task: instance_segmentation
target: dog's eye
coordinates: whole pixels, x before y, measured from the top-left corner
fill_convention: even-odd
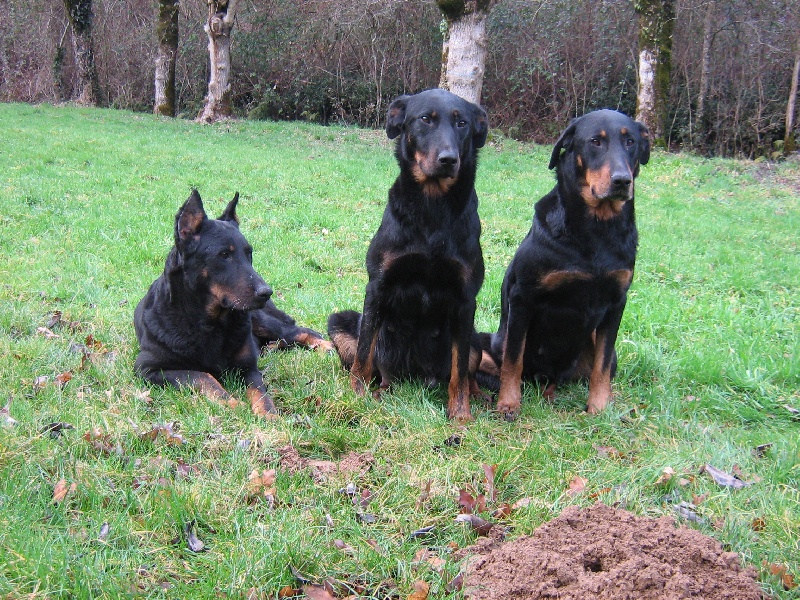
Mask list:
[[[459,128],[463,128],[467,126],[467,121],[462,119],[457,122],[456,125]]]
[[[627,138],[626,141],[626,146],[628,147],[632,147],[635,143],[635,141],[631,138]]]
[[[599,138],[594,137],[590,139],[591,144],[598,147],[601,146],[601,142]]]
[[[424,123],[429,124],[431,123],[431,119],[429,116],[425,115],[421,116],[420,115],[420,120]]]
[[[225,259],[229,258],[230,256],[230,252],[227,250],[223,250],[219,252],[219,257]]]

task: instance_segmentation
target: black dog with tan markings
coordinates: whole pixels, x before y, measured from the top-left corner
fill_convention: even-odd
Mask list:
[[[547,384],[543,394],[551,400],[557,384],[573,378],[589,378],[588,413],[600,413],[611,398],[611,383],[617,364],[615,344],[634,270],[638,240],[634,214],[634,180],[651,153],[647,127],[613,110],[599,110],[575,119],[561,135],[552,152],[549,169],[556,168],[557,186],[535,204],[532,228],[519,247],[504,277],[501,296],[501,321],[496,335],[481,334],[485,350],[480,371],[500,377],[497,410],[510,420],[520,412],[521,379],[533,379]]]
[[[484,279],[484,264],[479,240],[481,228],[477,210],[478,200],[474,189],[478,149],[486,143],[488,127],[484,109],[444,90],[431,90],[398,98],[389,106],[386,128],[389,139],[397,139],[395,154],[401,171],[391,190],[381,224],[368,249],[366,263],[369,278],[362,314],[350,310],[330,315],[327,329],[345,367],[351,370],[351,387],[361,395],[376,377],[380,379],[378,393],[398,377],[418,377],[430,383],[449,382],[447,416],[464,422],[471,419],[469,395],[478,391],[473,377],[480,360],[480,343],[473,325],[477,295]]]
[[[176,215],[174,228],[175,244],[167,258],[164,273],[154,281],[134,311],[134,325],[140,348],[134,368],[140,376],[157,385],[188,386],[213,399],[235,407],[239,402],[224,390],[217,377],[230,370],[241,373],[247,385],[246,393],[254,414],[267,416],[275,412],[274,404],[267,392],[257,364],[261,345],[276,344],[281,347],[295,344],[323,348],[331,346],[317,332],[297,326],[293,319],[275,307],[270,298],[272,290],[252,267],[252,248],[240,231],[236,212],[238,193],[218,219],[208,219],[198,191],[194,190]]]

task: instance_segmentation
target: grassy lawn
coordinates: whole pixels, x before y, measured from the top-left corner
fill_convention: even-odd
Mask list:
[[[769,165],[655,152],[636,184],[640,248],[637,269],[618,341],[619,363],[614,402],[597,418],[582,413],[588,389],[580,384],[559,389],[554,405],[545,401],[536,385],[525,386],[522,416],[512,425],[496,417],[487,403],[474,403],[475,423],[459,429],[445,419],[446,390],[405,381],[380,401],[355,397],[336,356],[298,350],[266,353],[260,363],[283,418],[265,423],[243,407],[232,411],[183,390],[151,389],[134,375],[133,308],[162,268],[172,240],[173,216],[192,188],[198,187],[209,213],[219,214],[237,190],[243,231],[255,248],[254,265],[275,290],[275,302],[304,325],[323,331],[331,311],[361,307],[366,279],[364,257],[397,169],[384,132],[288,123],[252,122],[206,126],[124,112],[0,104],[0,409],[0,526],[0,598],[112,598],[129,596],[183,598],[276,598],[284,587],[298,588],[298,572],[317,584],[329,577],[338,596],[407,597],[419,579],[430,583],[431,598],[459,597],[446,587],[458,570],[448,552],[474,542],[477,534],[456,519],[460,489],[485,492],[484,465],[496,465],[496,498],[482,516],[505,503],[516,506],[502,521],[510,537],[530,532],[570,504],[589,505],[599,500],[648,516],[678,515],[674,505],[688,501],[701,522],[689,522],[758,569],[765,590],[777,598],[800,598],[800,587],[785,591],[778,570],[800,581],[800,208],[800,162]],[[482,151],[477,183],[487,275],[478,303],[477,329],[494,331],[499,317],[499,291],[505,267],[529,227],[533,203],[553,186],[553,174],[547,170],[550,149],[495,138]],[[706,463],[753,483],[737,490],[718,485],[700,468]],[[284,454],[290,444],[309,468],[292,469]],[[205,544],[203,553],[189,550],[189,532]],[[344,459],[355,457],[370,468],[349,471]],[[578,476],[586,489],[567,494]],[[410,534],[433,525],[425,538]]]

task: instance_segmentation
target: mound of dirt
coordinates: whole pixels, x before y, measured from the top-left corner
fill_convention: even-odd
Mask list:
[[[760,600],[765,597],[756,581],[756,571],[751,567],[742,569],[737,554],[724,551],[717,541],[694,530],[677,526],[671,517],[655,519],[639,516],[598,503],[590,508],[568,507],[555,519],[541,526],[530,535],[505,543],[487,537],[459,553],[469,557],[463,577],[463,592],[471,600],[559,599],[564,600],[634,600],[700,598],[707,600]]]

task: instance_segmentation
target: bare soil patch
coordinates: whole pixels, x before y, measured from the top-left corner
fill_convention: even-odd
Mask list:
[[[464,595],[471,600],[559,599],[564,600],[633,600],[701,598],[705,600],[759,600],[765,597],[756,581],[756,572],[752,567],[742,568],[737,554],[724,551],[719,542],[695,530],[677,526],[671,517],[647,518],[598,503],[590,508],[567,507],[560,516],[536,529],[533,534],[507,542],[484,537],[476,544],[457,553],[469,557],[463,579]]]

